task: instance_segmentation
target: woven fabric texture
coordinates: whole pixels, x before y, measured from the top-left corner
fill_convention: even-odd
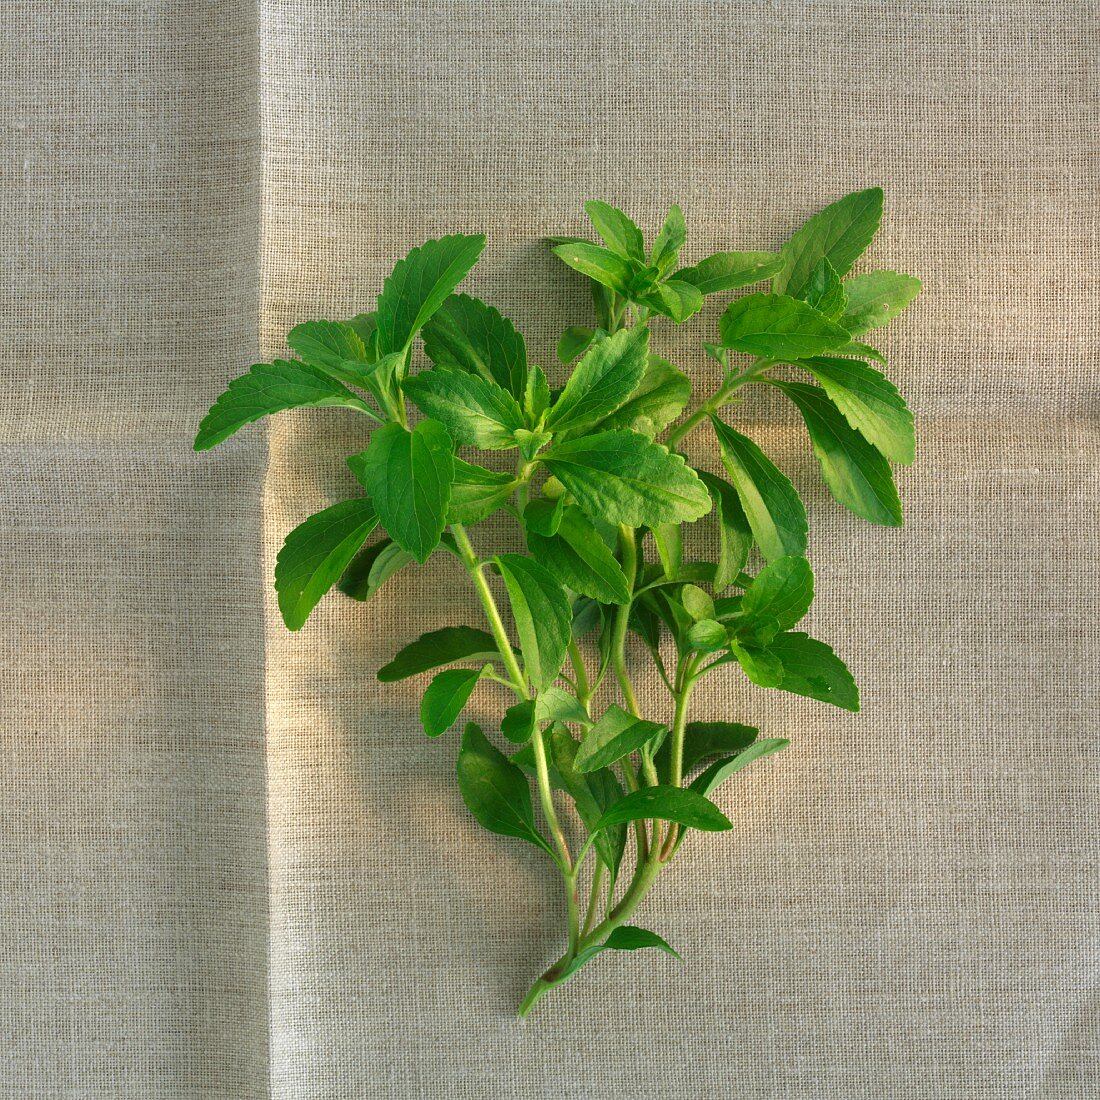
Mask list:
[[[0,1095],[11,1100],[232,1097],[267,1096],[267,908],[262,579],[258,570],[265,447],[257,435],[203,460],[189,451],[194,425],[225,378],[256,352],[260,175],[256,15],[252,3],[203,0],[185,5],[12,0],[3,12],[0,154],[0,262],[4,267],[0,349],[5,394],[0,429],[4,467],[0,556],[6,614],[0,636],[0,746]]]
[[[1097,725],[1100,598],[1089,546],[1100,519],[1097,401],[1097,6],[1091,2],[674,2],[200,0],[190,5],[12,0],[1,45],[3,310],[5,590],[0,825],[0,1098],[415,1098],[1073,1100],[1100,1092]],[[352,489],[342,457],[363,443],[362,423],[339,411],[284,415],[203,457],[190,453],[190,434],[209,402],[254,356],[280,353],[293,323],[369,309],[392,262],[420,240],[458,230],[488,232],[489,248],[467,285],[515,320],[544,364],[562,327],[588,316],[584,293],[537,238],[582,230],[585,198],[615,201],[653,232],[672,201],[685,206],[692,258],[722,248],[772,248],[824,202],[877,182],[888,193],[885,224],[864,265],[919,274],[925,296],[886,331],[891,373],[918,412],[919,462],[898,475],[908,526],[888,531],[860,523],[819,492],[801,429],[781,404],[762,398],[737,413],[808,497],[819,597],[809,628],[848,658],[864,695],[859,716],[717,678],[698,698],[698,716],[750,720],[792,747],[739,777],[721,799],[736,831],[690,843],[638,915],[687,959],[604,958],[519,1023],[513,1011],[529,980],[560,952],[560,888],[534,851],[478,829],[456,794],[453,737],[428,743],[415,722],[419,683],[378,686],[374,670],[421,630],[479,617],[454,562],[402,573],[368,606],[327,599],[298,635],[285,632],[269,592],[274,553],[293,524]],[[702,380],[710,368],[676,333],[659,335],[670,358]]]

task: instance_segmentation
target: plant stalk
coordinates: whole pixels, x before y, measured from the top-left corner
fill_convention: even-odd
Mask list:
[[[683,421],[671,430],[665,442],[670,449],[675,448],[702,420],[716,412],[727,402],[736,390],[775,364],[780,360],[761,357],[755,360],[750,366],[740,373],[726,379],[716,392]]]
[[[671,761],[670,784],[677,787],[682,786],[683,776],[683,749],[690,699],[695,683],[694,673],[695,661],[691,661],[688,666],[681,691],[677,696],[674,720],[670,736]],[[675,848],[676,840],[681,827],[670,822],[665,841],[660,853],[660,859],[663,863],[670,858]]]
[[[473,582],[503,661],[512,681],[513,688],[520,698],[526,700],[531,698],[527,680],[517,660],[494,597],[482,570],[482,566],[463,526],[459,524],[452,524],[452,530],[460,555]],[[572,881],[572,858],[553,803],[545,747],[541,735],[537,733],[532,739],[540,799],[546,820],[559,852],[561,871],[566,880],[567,895],[570,907],[570,922],[571,934],[577,923],[575,881]]]
[[[575,639],[571,638],[569,644],[568,652],[575,672],[577,697],[582,706],[587,710],[592,694],[583,657],[578,644]]]
[[[631,591],[631,600],[617,608],[614,620],[611,651],[614,672],[628,710],[634,716],[640,718],[641,713],[627,668],[625,654],[626,638],[636,581],[638,560],[636,539],[634,529],[620,524],[619,537],[623,571],[627,578]],[[635,837],[639,866],[646,857],[651,846],[644,824],[639,821],[634,824]],[[637,790],[640,785],[633,763],[628,756],[621,763],[625,782],[629,791]],[[651,845],[657,845],[656,826]]]
[[[626,638],[637,570],[637,547],[634,530],[624,525],[620,525],[620,547],[623,571],[631,587],[631,600],[616,609],[612,647],[612,659],[615,675],[630,713],[640,718],[641,714],[626,665],[625,652]]]

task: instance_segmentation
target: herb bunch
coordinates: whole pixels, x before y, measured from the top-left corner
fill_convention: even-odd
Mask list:
[[[721,416],[761,386],[779,390],[801,413],[826,486],[839,503],[875,525],[900,526],[903,515],[889,465],[914,460],[913,418],[863,334],[888,322],[920,292],[917,279],[885,270],[846,277],[879,228],[883,193],[877,188],[848,195],[811,218],[778,252],[720,252],[688,267],[679,263],[687,232],[681,210],[673,207],[648,253],[642,232],[626,214],[599,201],[585,207],[602,244],[568,236],[548,240],[555,254],[591,284],[593,323],[567,328],[556,347],[568,379],[555,390],[514,326],[491,305],[455,291],[485,248],[481,235],[450,235],[412,249],[385,281],[374,311],[343,321],[313,321],[296,326],[286,339],[298,358],[259,364],[232,382],[201,423],[195,449],[212,448],[252,421],[291,407],[341,407],[375,423],[368,446],[346,460],[364,492],[312,515],[286,537],[274,576],[285,625],[297,631],[330,588],[367,601],[398,571],[442,551],[460,560],[485,612],[482,626],[457,625],[423,634],[377,672],[391,682],[431,672],[419,712],[425,734],[435,738],[451,729],[480,683],[504,684],[514,695],[494,744],[474,722],[466,724],[456,765],[461,797],[483,827],[541,848],[561,873],[567,918],[565,952],[530,987],[521,1014],[605,950],[673,949],[659,936],[627,922],[689,833],[729,831],[732,823],[709,796],[738,770],[788,744],[737,722],[691,720],[692,692],[704,678],[737,670],[755,684],[857,711],[858,688],[830,646],[796,629],[814,597],[805,508],[790,481],[755,442]],[[702,348],[722,367],[719,388],[693,401],[692,380],[651,346],[663,325],[687,322],[709,297],[766,281],[771,287],[732,300]],[[669,696],[665,709],[647,716],[638,704],[627,649],[628,635],[639,638]],[[495,553],[475,528],[500,512],[519,524],[529,553]],[[694,469],[679,448],[702,425],[717,443],[715,469]],[[684,524],[706,522],[707,560],[695,560],[685,545]],[[585,839],[571,846],[562,822],[567,803]]]

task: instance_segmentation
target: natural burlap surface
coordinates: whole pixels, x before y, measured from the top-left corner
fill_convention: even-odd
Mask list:
[[[1080,1098],[1097,1092],[1097,664],[1100,603],[1090,544],[1100,516],[1097,404],[1097,11],[1094,4],[984,3],[327,3],[275,0],[247,3],[58,5],[17,0],[3,44],[5,156],[0,221],[12,299],[0,323],[10,399],[3,422],[10,628],[5,635],[0,940],[1,1096],[369,1098]],[[810,628],[848,658],[864,694],[859,716],[717,677],[699,699],[698,716],[749,719],[793,746],[738,777],[721,798],[736,831],[693,841],[638,916],[686,957],[602,959],[519,1024],[511,1015],[527,980],[559,952],[560,894],[533,849],[481,832],[460,803],[453,779],[454,737],[428,743],[415,722],[418,683],[378,686],[374,669],[422,629],[476,619],[475,601],[448,560],[399,575],[371,606],[327,600],[299,635],[287,635],[268,596],[273,556],[289,527],[350,488],[342,457],[363,438],[344,412],[286,416],[208,456],[188,454],[188,433],[223,383],[253,360],[257,319],[268,356],[296,321],[369,309],[388,267],[414,243],[450,230],[487,231],[490,249],[467,285],[515,319],[544,364],[560,328],[587,315],[577,282],[536,243],[541,234],[582,229],[581,203],[594,196],[624,205],[652,232],[673,200],[685,205],[692,259],[718,248],[771,248],[825,201],[877,182],[888,192],[883,230],[864,264],[919,274],[926,293],[881,342],[920,419],[918,464],[898,474],[909,523],[900,531],[868,528],[819,491],[801,430],[778,402],[758,401],[738,413],[808,496],[818,597]],[[677,364],[704,379],[708,368],[683,339],[657,336]]]
[[[5,626],[0,636],[3,765],[0,782],[0,1095],[18,1100],[267,1096],[268,1053],[263,591],[259,554],[265,446],[259,433],[204,459],[189,452],[194,424],[224,380],[256,354],[260,177],[256,16],[246,1],[173,4],[8,0],[1,19],[0,260],[5,269],[0,349],[6,398],[0,418]]]

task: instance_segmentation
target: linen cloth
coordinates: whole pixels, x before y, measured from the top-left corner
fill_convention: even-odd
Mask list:
[[[1077,1098],[1097,1092],[1097,587],[1090,546],[1100,513],[1097,395],[1097,12],[1094,3],[834,3],[261,2],[248,3],[51,5],[22,1],[4,46],[7,187],[0,208],[13,294],[4,321],[7,566],[2,881],[3,1095],[84,1097]],[[823,495],[799,426],[778,401],[759,399],[736,414],[807,495],[818,597],[809,628],[847,658],[864,693],[859,716],[717,678],[699,696],[697,716],[751,721],[792,747],[741,775],[720,798],[736,830],[688,845],[637,916],[686,956],[602,958],[520,1023],[511,1015],[527,983],[560,952],[561,896],[534,849],[483,833],[462,806],[453,781],[455,738],[427,743],[415,722],[419,683],[378,686],[374,670],[421,630],[479,618],[451,562],[401,574],[367,607],[329,598],[297,636],[284,632],[269,592],[273,557],[289,527],[351,489],[342,457],[362,444],[361,424],[340,412],[283,416],[198,459],[186,447],[204,407],[257,354],[278,354],[294,322],[369,309],[391,264],[413,244],[448,231],[487,231],[490,245],[466,286],[513,318],[544,365],[562,327],[588,316],[580,283],[537,243],[540,235],[583,230],[582,201],[604,197],[654,231],[672,201],[686,208],[690,260],[723,248],[773,248],[824,202],[877,182],[888,192],[883,230],[861,266],[917,273],[926,292],[880,341],[918,416],[919,462],[898,475],[908,523],[901,531],[868,528]],[[676,332],[658,334],[670,359],[702,379],[709,367]]]
[[[256,351],[260,175],[256,12],[250,3],[203,0],[188,5],[12,1],[3,9],[0,240],[4,301],[0,324],[5,399],[1,416],[4,627],[0,634],[3,763],[0,790],[0,1096],[16,1098],[260,1097],[268,1095],[267,908],[262,579],[257,568],[265,445],[255,434],[204,461],[189,451],[194,424],[226,377]]]

